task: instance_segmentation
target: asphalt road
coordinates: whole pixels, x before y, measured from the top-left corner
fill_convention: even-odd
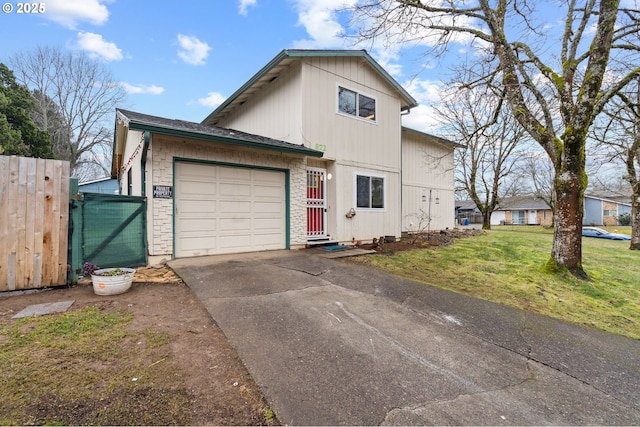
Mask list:
[[[302,250],[182,259],[168,263],[189,286],[227,336],[283,425],[636,425],[640,424],[640,342],[566,323],[391,276],[365,267],[320,256],[318,251]]]

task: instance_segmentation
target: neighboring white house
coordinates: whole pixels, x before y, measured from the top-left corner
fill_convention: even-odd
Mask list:
[[[536,225],[551,226],[553,223],[553,212],[547,203],[542,199],[532,196],[519,196],[517,197],[512,197],[501,200],[498,207],[491,215],[491,225]]]
[[[112,174],[120,180],[123,193],[148,196],[148,235],[150,256],[179,257],[301,247],[315,241],[369,241],[378,236],[400,236],[403,231],[412,231],[428,220],[431,229],[454,227],[453,151],[457,144],[401,126],[401,117],[418,104],[366,51],[336,51],[284,50],[199,124],[118,110]]]

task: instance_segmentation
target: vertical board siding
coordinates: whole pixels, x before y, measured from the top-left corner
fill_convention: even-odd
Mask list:
[[[455,227],[454,169],[453,156],[454,147],[445,145],[427,136],[403,131],[402,136],[402,223],[402,231],[416,232],[428,229],[437,230]],[[431,205],[431,220],[429,223],[429,199],[430,189],[432,198]]]
[[[361,58],[329,58],[320,57],[307,59],[302,67],[303,81],[303,98],[308,101],[304,104],[303,135],[298,142],[314,148],[323,148],[325,153],[324,157],[344,164],[361,165],[367,168],[400,170],[400,157],[401,101],[394,89]],[[377,119],[372,122],[337,113],[337,96],[338,86],[343,86],[376,99]]]
[[[69,163],[64,161],[17,157],[0,156],[0,291],[7,291],[61,285],[66,284],[67,266],[68,221],[69,203]]]

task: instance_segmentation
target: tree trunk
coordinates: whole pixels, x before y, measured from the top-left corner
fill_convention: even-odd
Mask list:
[[[485,230],[490,230],[491,228],[491,212],[483,212],[482,217],[483,215],[483,220],[482,229]]]
[[[630,247],[631,250],[640,250],[640,194],[638,194],[638,186],[637,183],[633,191],[632,204],[632,229]]]
[[[550,263],[557,269],[566,269],[575,276],[585,280],[590,280],[582,266],[582,229],[584,192],[586,185],[586,181],[580,173],[575,171],[573,173],[566,171],[562,173],[556,172],[556,197],[554,217],[554,236]]]

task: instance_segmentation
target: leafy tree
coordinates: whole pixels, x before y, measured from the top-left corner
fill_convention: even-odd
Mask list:
[[[637,35],[640,30],[640,10],[620,7],[620,0],[571,0],[547,2],[540,0],[472,0],[461,2],[453,0],[398,0],[394,1],[362,0],[353,9],[353,18],[360,40],[376,40],[380,38],[393,45],[406,44],[430,46],[433,54],[443,54],[452,43],[463,43],[474,48],[473,54],[467,56],[469,72],[474,76],[467,83],[469,87],[482,85],[492,88],[510,108],[514,117],[526,131],[544,150],[554,166],[554,237],[548,268],[552,271],[567,269],[577,277],[589,279],[582,266],[582,228],[584,192],[587,186],[586,163],[587,134],[595,119],[610,99],[640,73],[638,54],[640,50]],[[564,14],[564,27],[558,37],[544,25],[548,22],[535,21],[542,16],[536,10],[541,6],[560,11]],[[628,72],[618,69],[621,60],[634,65]],[[613,74],[615,78],[604,81],[604,76]]]
[[[0,155],[16,155],[29,157],[54,158],[52,149],[51,138],[48,133],[37,128],[30,116],[30,112],[34,106],[28,89],[18,84],[15,79],[13,72],[4,64],[0,62]]]

